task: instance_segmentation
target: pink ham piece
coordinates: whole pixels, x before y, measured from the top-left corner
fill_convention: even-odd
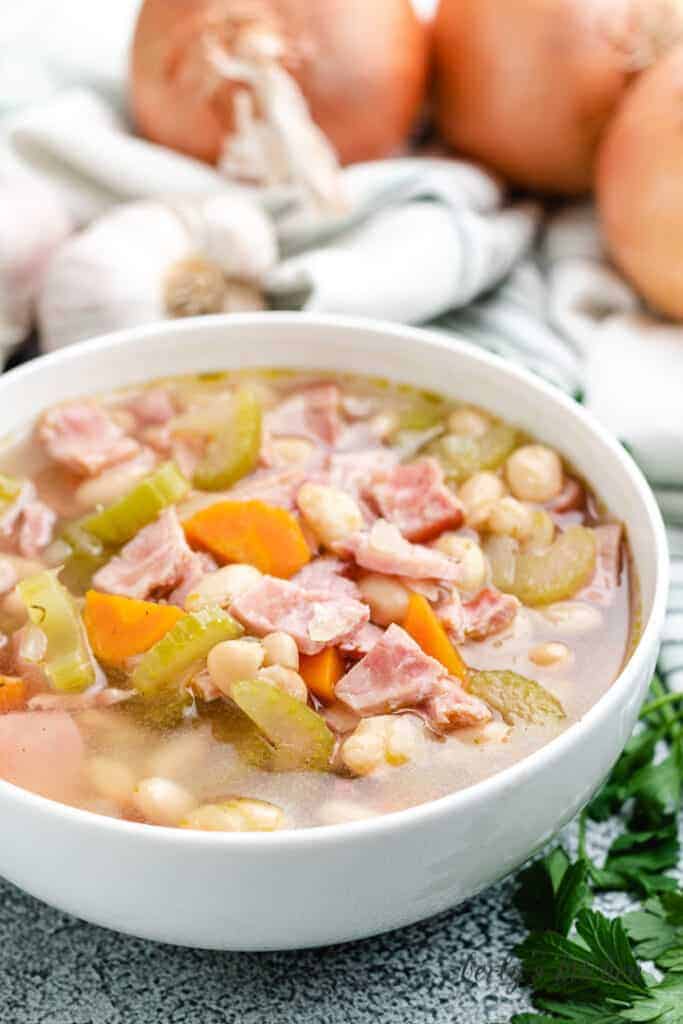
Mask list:
[[[340,405],[340,393],[337,385],[327,384],[308,388],[285,400],[267,413],[264,419],[264,427],[268,435],[279,436],[304,437],[316,443],[332,447],[339,436],[343,426],[339,411]]]
[[[519,601],[514,596],[502,593],[493,587],[483,588],[473,599],[463,603],[456,590],[452,592],[448,599],[438,604],[435,610],[451,641],[457,645],[469,640],[483,640],[502,631],[510,626],[515,619],[519,606]]]
[[[355,498],[364,496],[378,476],[391,472],[397,464],[398,458],[395,452],[387,448],[378,448],[363,451],[331,454],[325,482],[331,486],[345,491]]]
[[[127,408],[135,418],[138,428],[142,428],[150,426],[161,426],[165,424],[176,415],[176,410],[170,393],[164,388],[159,387],[145,390],[136,395],[127,402]]]
[[[292,467],[287,469],[265,469],[254,473],[231,489],[226,495],[230,500],[259,500],[271,505],[284,508],[290,511],[296,509],[296,495],[299,489],[306,479],[307,475],[301,468]]]
[[[561,492],[553,499],[544,505],[549,512],[562,515],[568,512],[578,510],[584,507],[586,498],[584,489],[580,483],[573,477],[565,477],[564,483]]]
[[[332,556],[325,556],[314,559],[302,568],[290,581],[307,590],[323,591],[332,595],[344,596],[360,600],[360,591],[356,583],[343,574],[349,569],[348,563]]]
[[[445,669],[439,662],[425,654],[415,641],[400,627],[394,624],[389,627],[367,655],[340,680],[335,689],[336,696],[361,717],[387,713],[409,708],[421,709],[434,725],[441,728],[472,724],[490,719],[491,713],[483,702],[467,694],[457,682],[448,676]]]
[[[0,596],[4,596],[12,590],[18,581],[19,577],[14,565],[9,558],[0,557]]]
[[[327,646],[339,644],[354,634],[369,619],[369,609],[359,601],[344,596],[332,595],[325,591],[306,590],[293,582],[266,576],[263,580],[235,599],[230,608],[231,614],[253,633],[260,636],[276,631],[285,631],[293,637],[300,651],[305,654],[317,654]]]
[[[174,508],[167,508],[156,521],[143,528],[122,550],[93,576],[93,588],[110,593],[140,599],[163,595],[182,585],[188,576],[194,573],[198,564],[202,565],[202,575],[205,570],[199,556],[189,548]]]
[[[95,475],[105,468],[131,457],[138,452],[139,445],[133,438],[126,436],[122,428],[94,401],[78,401],[54,407],[44,414],[38,427],[38,437],[50,457],[80,475],[89,476]]]
[[[35,485],[30,481],[25,481],[22,486],[18,496],[4,512],[0,518],[0,542],[5,548],[28,558],[34,558],[51,542],[56,516],[55,512],[37,497]]]
[[[408,541],[425,542],[436,538],[447,529],[457,529],[463,522],[463,508],[456,496],[445,484],[443,471],[436,459],[427,458],[410,464],[399,465],[390,473],[375,482],[368,491],[382,517],[395,525]]]
[[[409,542],[401,534],[396,526],[381,519],[372,525],[370,531],[357,534],[350,539],[348,546],[358,565],[369,570],[389,575],[452,582],[458,582],[461,571],[457,561],[437,550]]]
[[[197,586],[202,578],[209,573],[214,572],[219,566],[208,552],[194,552],[194,558],[188,561],[186,569],[183,573],[180,582],[168,596],[168,602],[184,608],[186,598]]]
[[[596,527],[594,531],[596,543],[596,566],[592,580],[580,591],[575,595],[575,599],[583,600],[602,607],[610,607],[614,601],[619,582],[621,563],[621,550],[623,535],[623,526],[619,524],[610,524]]]
[[[73,797],[78,788],[84,755],[84,745],[79,730],[69,714],[62,711],[32,712],[15,712],[0,716],[0,777],[23,788],[53,799],[66,799]]]
[[[383,636],[383,630],[371,622],[366,623],[349,638],[339,645],[339,649],[342,654],[351,658],[356,659],[360,658],[369,653],[375,645]]]

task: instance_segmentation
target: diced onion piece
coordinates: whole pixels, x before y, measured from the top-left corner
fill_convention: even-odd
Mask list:
[[[52,571],[45,571],[21,580],[17,588],[26,608],[31,622],[40,627],[47,638],[47,649],[43,663],[43,667],[54,689],[61,692],[79,692],[85,690],[95,682],[95,668],[86,643],[83,625],[71,595]]]
[[[309,707],[265,681],[257,679],[234,684],[231,692],[232,698],[238,706],[256,725],[276,749],[282,769],[328,771],[334,746],[334,737],[322,718]]]
[[[260,453],[262,432],[262,411],[260,403],[252,391],[244,387],[235,394],[228,421],[210,442],[206,452],[194,473],[194,483],[200,489],[214,491],[228,488],[250,472],[255,467]]]
[[[560,701],[539,683],[511,671],[482,671],[470,673],[467,689],[501,714],[506,723],[513,724],[519,720],[532,724],[543,724],[564,719],[566,715]]]
[[[155,472],[137,484],[124,496],[101,511],[80,521],[82,528],[107,544],[119,546],[127,542],[145,526],[154,521],[167,506],[175,504],[184,498],[190,489],[190,485],[173,461],[169,461],[160,466]]]

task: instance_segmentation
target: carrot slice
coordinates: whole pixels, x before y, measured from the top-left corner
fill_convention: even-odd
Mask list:
[[[208,550],[221,563],[237,562],[250,564],[266,574],[284,578],[292,576],[310,560],[311,552],[296,517],[286,510],[257,500],[239,501],[228,500],[213,504],[201,510],[183,524],[188,541],[195,546]]]
[[[178,607],[97,592],[90,589],[86,594],[84,621],[92,649],[96,657],[107,664],[120,664],[128,658],[146,651],[162,638],[185,613]]]
[[[322,702],[327,704],[335,701],[335,686],[344,674],[344,664],[336,647],[327,647],[316,655],[300,655],[299,671],[307,686]]]
[[[0,675],[0,714],[2,714],[22,709],[26,705],[27,688],[26,684],[21,678],[10,676]]]
[[[402,625],[419,645],[425,653],[442,663],[451,675],[464,681],[467,676],[467,666],[457,650],[450,641],[444,628],[424,596],[413,592],[410,597],[408,609]]]

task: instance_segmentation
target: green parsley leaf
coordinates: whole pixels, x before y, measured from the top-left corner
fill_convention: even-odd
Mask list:
[[[677,866],[679,853],[678,831],[676,822],[672,819],[660,828],[647,831],[626,831],[619,835],[610,848],[603,869],[591,868],[591,879],[597,891],[613,890],[634,891],[643,897],[677,887],[675,879],[662,875],[663,871]]]
[[[663,894],[647,901],[640,910],[626,914],[623,918],[624,927],[633,945],[635,955],[642,960],[651,960],[666,967],[665,958],[671,952],[675,952],[674,962],[677,962],[678,952],[683,946],[683,892],[673,892]]]
[[[530,930],[550,930],[567,936],[579,910],[590,904],[590,893],[587,881],[590,865],[583,859],[571,864],[566,853],[561,847],[557,847],[547,856],[536,861],[520,875],[520,882],[515,902]]]
[[[683,978],[679,975],[672,975],[667,977],[659,984],[651,988],[647,997],[635,999],[631,1008],[622,1011],[623,1020],[640,1024],[651,1022],[658,1024],[683,1024]]]

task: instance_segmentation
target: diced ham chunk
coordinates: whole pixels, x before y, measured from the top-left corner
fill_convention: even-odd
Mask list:
[[[168,602],[183,608],[188,595],[195,589],[204,576],[215,571],[218,567],[217,563],[208,552],[194,552],[194,558],[190,559],[179,583],[168,596]]]
[[[105,468],[133,456],[139,450],[138,442],[126,435],[121,427],[95,402],[77,401],[52,408],[44,414],[38,428],[38,437],[51,458],[79,474],[87,476],[95,475]]]
[[[560,515],[583,508],[585,504],[585,491],[581,484],[573,477],[565,477],[563,487],[559,494],[544,506],[550,512]]]
[[[445,730],[455,727],[462,727],[478,725],[490,721],[492,717],[492,713],[486,704],[480,699],[464,690],[461,686],[449,677],[439,683],[424,705],[424,711],[433,726],[437,729]]]
[[[357,534],[350,539],[348,546],[358,565],[369,570],[390,575],[453,582],[457,582],[462,570],[457,561],[437,550],[409,542],[401,534],[396,526],[380,519],[372,527],[370,531]]]
[[[596,549],[596,566],[592,580],[580,591],[574,596],[578,600],[583,600],[604,607],[612,606],[619,583],[619,578],[621,566],[621,551],[623,535],[623,526],[619,524],[607,524],[595,528]]]
[[[420,705],[431,696],[438,684],[446,675],[445,669],[439,662],[425,654],[415,641],[399,626],[391,624],[364,658],[347,673],[337,684],[335,690],[336,696],[361,716],[381,714]]]
[[[395,525],[407,540],[423,542],[432,540],[448,529],[457,529],[463,522],[463,509],[455,494],[445,485],[443,470],[434,458],[426,458],[410,464],[396,466],[393,471],[374,482],[369,492],[382,517]]]
[[[445,669],[439,662],[425,654],[415,641],[399,626],[391,625],[366,656],[341,679],[335,688],[336,696],[357,714],[363,717],[411,708],[421,710],[433,726],[444,729],[483,722],[491,719],[491,713],[484,703],[464,691],[458,682],[448,676]]]
[[[338,438],[343,426],[339,411],[340,403],[340,393],[337,386],[324,384],[306,389],[286,399],[266,414],[264,424],[266,432],[273,436],[298,436],[332,447]]]
[[[145,390],[136,395],[127,402],[127,408],[135,417],[138,427],[159,426],[164,425],[175,416],[176,411],[172,397],[167,389],[160,387]]]
[[[293,577],[291,581],[304,589],[322,591],[334,595],[346,596],[351,598],[360,599],[360,591],[356,583],[344,575],[348,568],[348,564],[333,556],[324,556],[312,560],[306,565]]]
[[[348,657],[356,659],[362,657],[370,652],[375,645],[383,637],[383,629],[369,622],[364,624],[350,637],[339,645],[340,652]]]
[[[464,631],[467,639],[476,640],[483,640],[504,630],[510,626],[516,617],[520,604],[519,600],[512,595],[502,593],[493,587],[483,588],[472,600],[463,603],[462,607],[464,618]]]
[[[18,496],[4,512],[0,518],[0,543],[7,549],[17,553],[26,558],[34,558],[51,542],[56,516],[55,512],[46,504],[37,497],[35,485],[30,481],[25,481],[22,486]]]
[[[359,601],[343,596],[333,595],[325,591],[307,590],[290,581],[265,576],[262,581],[235,599],[230,607],[231,614],[253,633],[262,636],[275,631],[283,631],[292,635],[300,651],[305,654],[317,654],[327,646],[339,644],[354,634],[369,617],[369,609]]]
[[[121,551],[94,575],[93,582],[95,589],[119,595],[142,599],[166,594],[184,583],[189,574],[193,574],[198,565],[202,567],[202,575],[205,570],[199,556],[189,548],[174,508],[164,510],[156,521],[143,528]]]
[[[14,712],[0,716],[0,777],[21,787],[54,799],[68,799],[77,790],[84,756],[84,744],[80,733],[71,716],[64,711],[48,712],[33,711],[29,712]]]
[[[355,498],[364,497],[378,476],[391,472],[397,464],[398,458],[393,449],[381,448],[343,453],[335,453],[330,456],[326,482],[331,486],[345,491]]]
[[[284,508],[291,511],[296,508],[296,494],[305,480],[307,475],[302,469],[296,467],[285,469],[267,469],[258,471],[239,483],[230,490],[228,495],[231,500],[259,500],[271,505]]]
[[[465,642],[465,615],[462,602],[457,591],[453,590],[448,598],[436,605],[435,611],[440,621],[446,630],[452,643],[456,645]]]

